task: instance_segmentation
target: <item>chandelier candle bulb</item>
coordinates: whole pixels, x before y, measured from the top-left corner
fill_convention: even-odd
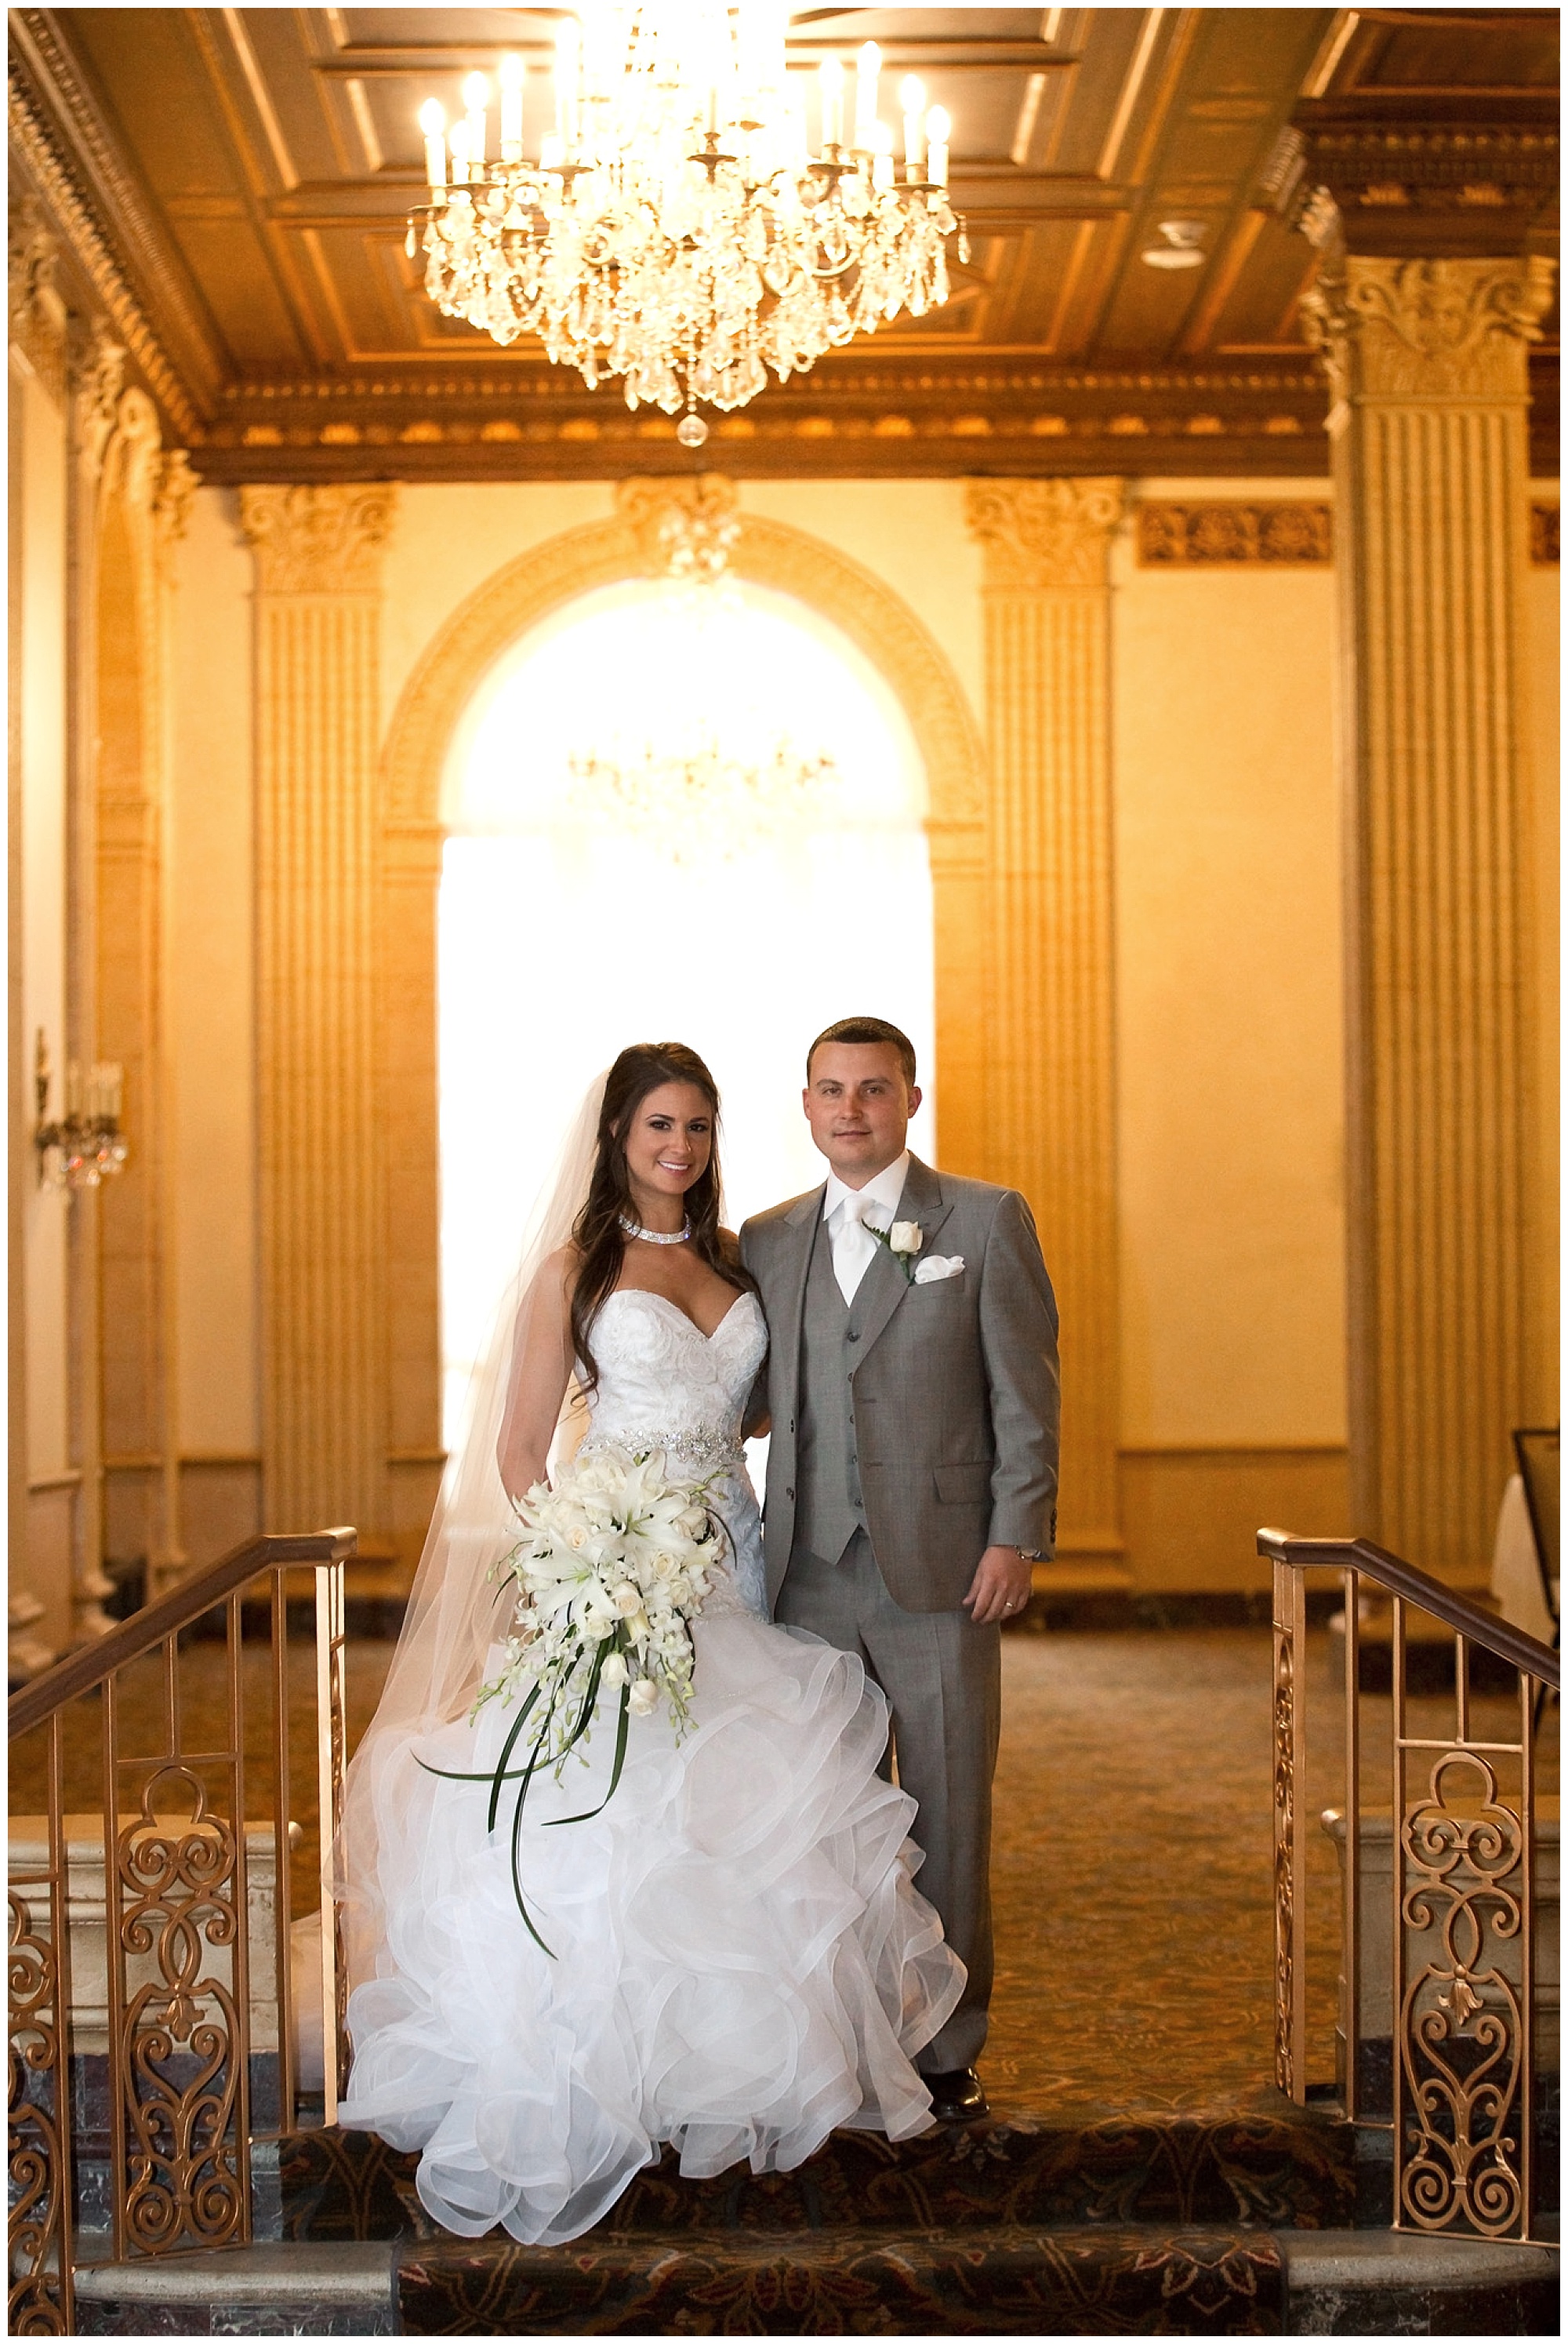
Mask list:
[[[895,167],[893,133],[889,126],[878,119],[871,126],[872,169],[873,186],[879,191],[890,190],[895,187]]]
[[[931,186],[945,188],[948,183],[950,121],[946,110],[939,106],[930,108],[926,118],[926,135],[928,142],[927,176]]]
[[[900,99],[903,111],[906,173],[910,183],[918,183],[921,177],[924,156],[924,125],[925,94],[923,86],[917,77],[910,76],[901,84]]]
[[[503,164],[515,166],[521,163],[523,153],[523,96],[527,63],[519,56],[508,55],[501,59],[499,69],[500,96],[499,122],[500,154]]]
[[[433,197],[444,193],[447,184],[447,164],[445,134],[446,119],[444,110],[437,100],[429,100],[420,107],[418,118],[425,140],[427,179]]]
[[[857,66],[855,146],[861,152],[870,152],[873,148],[878,113],[880,52],[876,42],[866,42],[859,53]]]
[[[819,68],[821,122],[821,147],[824,154],[841,146],[843,126],[843,66],[836,56],[822,60]]]

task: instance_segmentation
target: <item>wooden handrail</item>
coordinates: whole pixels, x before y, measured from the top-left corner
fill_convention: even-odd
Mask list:
[[[354,1555],[357,1532],[352,1528],[340,1528],[312,1534],[259,1536],[242,1543],[96,1640],[68,1655],[9,1697],[8,1739],[36,1727],[65,1702],[95,1687],[120,1667],[138,1658],[264,1572],[293,1563],[323,1564]]]
[[[1267,1527],[1258,1532],[1258,1553],[1291,1568],[1355,1567],[1395,1596],[1412,1601],[1464,1637],[1524,1673],[1561,1690],[1560,1655],[1539,1640],[1490,1613],[1404,1560],[1364,1539],[1332,1540],[1305,1539]]]

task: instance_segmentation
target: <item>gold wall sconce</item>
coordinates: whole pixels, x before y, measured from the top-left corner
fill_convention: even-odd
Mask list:
[[[52,1074],[44,1030],[36,1033],[35,1065],[36,1119],[34,1136],[40,1187],[70,1190],[98,1187],[105,1178],[119,1175],[128,1157],[128,1147],[120,1127],[124,1069],[116,1062],[96,1062],[88,1068],[85,1082],[78,1064],[68,1062],[65,1076],[65,1116],[56,1122],[47,1118]]]

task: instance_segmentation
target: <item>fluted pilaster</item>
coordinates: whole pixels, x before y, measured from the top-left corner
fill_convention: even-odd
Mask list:
[[[384,1525],[387,1433],[385,1303],[374,1043],[375,763],[378,724],[378,635],[381,554],[397,494],[391,487],[267,487],[243,491],[243,522],[256,556],[258,1065],[262,1243],[264,1505],[268,1530],[300,1530],[348,1521],[373,1534]]]
[[[991,964],[987,1126],[990,1176],[1020,1188],[1034,1208],[1062,1314],[1063,1447],[1059,1543],[1063,1551],[1107,1551],[1120,1546],[1117,1472],[1119,1389],[1114,1126],[1114,1049],[1107,559],[1123,500],[1120,480],[977,480],[969,490],[969,522],[984,547],[988,724],[991,765],[987,840]]]
[[[1536,259],[1398,259],[1341,254],[1330,261],[1310,302],[1310,322],[1332,377],[1347,821],[1352,1450],[1358,1527],[1428,1568],[1471,1573],[1484,1565],[1510,1454],[1508,1433],[1532,1409],[1527,1289],[1533,1266],[1529,1066],[1529,803],[1523,665],[1529,532],[1526,350],[1551,297],[1551,265]]]

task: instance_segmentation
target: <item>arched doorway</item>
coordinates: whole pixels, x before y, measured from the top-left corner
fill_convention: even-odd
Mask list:
[[[437,1020],[438,905],[446,843],[441,800],[456,740],[487,676],[530,631],[596,589],[647,579],[658,568],[632,516],[635,497],[686,499],[693,482],[623,481],[620,517],[571,530],[525,552],[481,583],[435,635],[404,687],[388,731],[381,766],[377,827],[377,1083],[384,1245],[369,1269],[377,1287],[369,1300],[385,1332],[384,1379],[376,1407],[387,1429],[387,1527],[407,1558],[418,1551],[443,1460]],[[942,1161],[954,1171],[985,1172],[982,1113],[986,985],[984,750],[975,716],[943,650],[894,589],[832,546],[790,525],[742,513],[729,560],[732,578],[791,598],[853,648],[892,695],[909,727],[927,781],[936,1055],[942,1071]]]
[[[831,1018],[861,1008],[893,1017],[915,1039],[929,1097],[916,1138],[934,1152],[931,892],[925,769],[899,700],[857,648],[795,597],[736,580],[694,589],[640,580],[598,589],[556,611],[495,663],[458,727],[444,779],[439,963],[444,1413],[447,1438],[526,1206],[594,1073],[630,1039],[688,1039],[712,1065],[725,1096],[727,1207],[735,1219],[821,1177],[799,1107],[803,1045]]]

